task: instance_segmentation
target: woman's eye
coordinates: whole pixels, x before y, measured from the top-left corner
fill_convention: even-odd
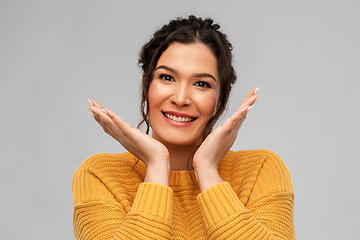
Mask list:
[[[169,75],[165,74],[162,74],[159,76],[161,80],[162,79],[168,81],[173,81],[173,77]]]
[[[197,88],[198,87],[202,87],[203,89],[203,87],[208,88],[212,87],[211,86],[208,82],[202,81],[200,81],[196,83]]]

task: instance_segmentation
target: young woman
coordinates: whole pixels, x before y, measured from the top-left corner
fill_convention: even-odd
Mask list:
[[[238,132],[248,112],[259,98],[257,94],[258,88],[251,89],[235,113],[221,125],[213,130],[213,126],[226,107],[231,87],[236,78],[232,63],[231,45],[224,34],[219,31],[219,26],[210,19],[191,17],[173,20],[155,33],[153,37],[141,50],[139,63],[143,70],[142,83],[142,123],[147,124],[147,134],[151,126],[152,134],[150,136],[129,125],[109,109],[105,109],[95,100],[90,100],[89,112],[106,132],[130,152],[119,154],[97,154],[87,159],[75,172],[72,184],[74,203],[74,232],[77,239],[295,239],[293,219],[294,198],[290,175],[286,166],[276,154],[266,150],[255,150],[234,152],[229,150],[234,142]]]

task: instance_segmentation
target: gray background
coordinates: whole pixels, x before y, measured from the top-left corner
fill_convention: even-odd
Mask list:
[[[139,49],[156,29],[176,16],[196,15],[213,17],[227,34],[234,47],[234,63],[239,79],[233,90],[226,117],[234,111],[250,88],[259,86],[261,99],[250,113],[233,147],[234,150],[261,148],[270,149],[281,156],[291,171],[296,198],[295,217],[297,239],[354,239],[358,237],[359,213],[359,154],[355,152],[359,145],[359,101],[357,95],[359,91],[360,37],[359,1],[199,1],[107,1],[0,0],[0,84],[1,140],[0,207],[0,239],[73,239],[72,226],[72,198],[70,184],[74,170],[90,155],[101,152],[115,153],[125,151],[120,145],[102,131],[87,113],[87,98],[95,98],[106,107],[111,108],[132,125],[136,126],[140,118],[138,111],[141,70],[136,66]]]

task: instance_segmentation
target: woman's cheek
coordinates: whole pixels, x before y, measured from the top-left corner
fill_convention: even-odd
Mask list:
[[[203,110],[203,112],[210,116],[210,117],[214,116],[214,115],[216,111],[217,98],[217,94],[216,93],[213,93],[209,94],[205,97],[200,100],[198,100],[199,104]]]

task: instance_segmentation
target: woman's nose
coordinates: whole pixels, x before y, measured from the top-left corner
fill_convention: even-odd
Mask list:
[[[188,105],[187,106],[191,104],[190,95],[190,93],[189,88],[188,90],[186,86],[177,86],[175,90],[174,88],[174,94],[170,97],[170,101],[180,107],[184,106]]]

